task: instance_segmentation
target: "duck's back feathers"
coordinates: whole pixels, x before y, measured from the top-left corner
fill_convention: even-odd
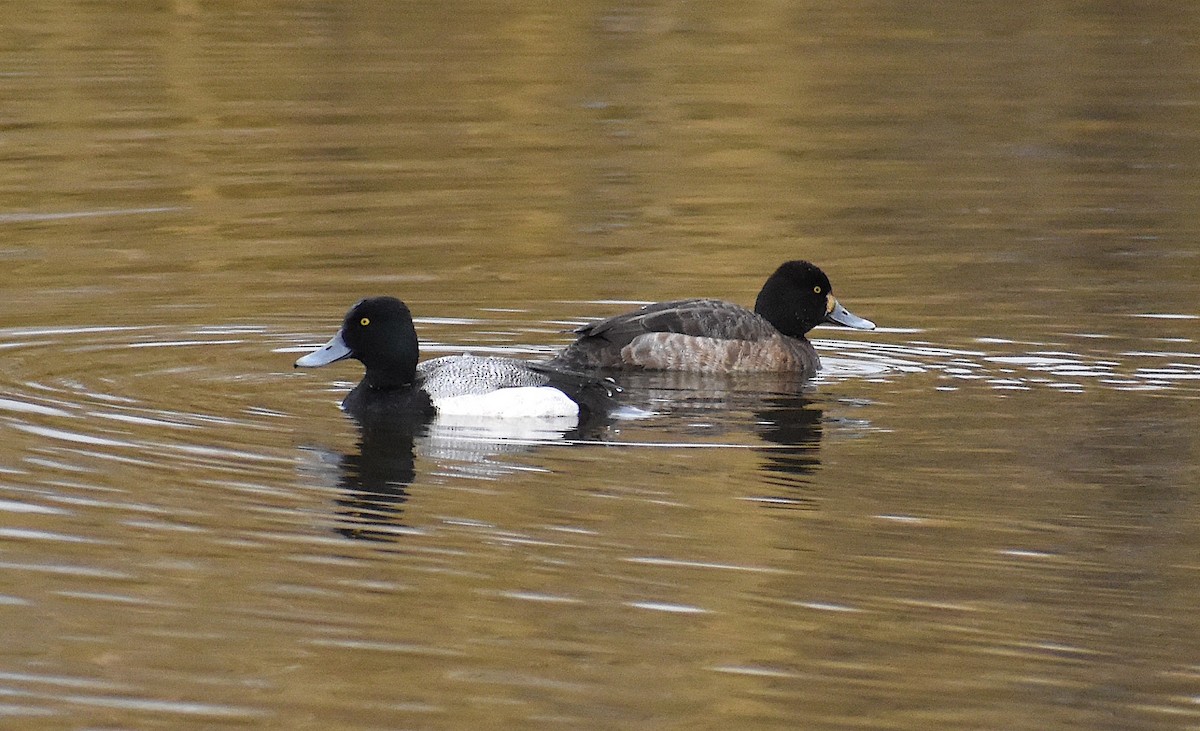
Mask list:
[[[469,395],[482,395],[499,389],[532,386],[544,386],[550,382],[549,377],[529,367],[527,363],[514,359],[499,357],[483,357],[466,354],[445,356],[425,361],[417,365],[418,382],[421,388],[428,393],[435,403],[446,398]]]
[[[603,413],[613,407],[612,397],[618,389],[611,381],[568,371],[546,364],[532,363],[511,358],[462,355],[437,358],[418,364],[418,386],[427,393],[438,413],[493,413],[498,416],[523,417]]]
[[[778,333],[777,329],[756,313],[742,306],[716,299],[687,299],[650,304],[639,309],[580,327],[573,331],[584,337],[600,338],[612,343],[627,344],[636,337],[650,332],[673,333],[689,336],[744,340],[765,340]]]
[[[581,337],[550,362],[564,367],[586,369],[636,367],[658,370],[687,370],[705,372],[784,370],[815,371],[818,363],[815,352],[807,341],[785,337],[765,318],[739,305],[716,299],[689,299],[651,304],[634,311],[586,325],[575,330]]]

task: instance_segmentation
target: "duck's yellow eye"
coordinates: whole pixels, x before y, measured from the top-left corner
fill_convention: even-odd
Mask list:
[[[822,287],[819,285],[815,286],[814,285],[813,292],[817,294],[821,294],[822,292]]]
[[[365,327],[369,325],[370,323],[370,319],[366,317],[364,317],[360,319],[360,325]]]

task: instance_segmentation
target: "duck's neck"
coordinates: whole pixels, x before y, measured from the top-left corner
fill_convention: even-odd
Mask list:
[[[401,339],[386,351],[374,354],[369,360],[364,360],[365,373],[363,381],[369,388],[383,391],[410,388],[416,381],[416,368],[419,357],[419,352],[415,332],[410,337]]]
[[[390,369],[376,370],[367,370],[364,376],[363,381],[370,389],[384,391],[396,390],[411,387],[415,381],[415,369],[402,373]]]

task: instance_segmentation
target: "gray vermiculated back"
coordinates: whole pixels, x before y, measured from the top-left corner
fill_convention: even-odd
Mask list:
[[[423,377],[422,387],[434,400],[465,395],[482,395],[500,388],[547,385],[550,379],[546,375],[532,370],[522,361],[506,358],[463,355],[459,356],[446,356],[422,362],[417,366],[418,374]]]

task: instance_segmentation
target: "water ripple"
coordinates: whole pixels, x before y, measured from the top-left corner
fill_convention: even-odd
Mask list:
[[[887,379],[906,374],[934,373],[943,381],[938,390],[953,390],[978,381],[997,391],[1026,390],[1043,387],[1063,392],[1081,392],[1089,387],[1122,391],[1195,390],[1200,377],[1200,353],[1186,351],[1138,350],[1078,352],[1042,344],[1032,350],[1019,350],[1021,343],[995,338],[979,338],[976,342],[996,347],[992,350],[952,348],[920,343],[897,344],[858,340],[817,340],[824,368],[817,382],[834,382],[850,378]],[[1009,352],[1000,351],[1001,346],[1009,346]]]
[[[173,206],[157,206],[151,207],[81,211],[37,212],[20,212],[0,213],[0,224],[12,223],[47,222],[72,219],[151,214],[181,212],[187,210],[187,207]]]

